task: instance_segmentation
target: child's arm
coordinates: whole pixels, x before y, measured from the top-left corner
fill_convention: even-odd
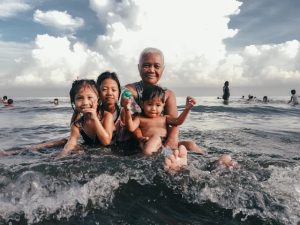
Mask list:
[[[130,108],[131,102],[130,100],[127,100],[125,104],[126,104],[125,107],[122,108],[122,113],[125,114],[125,124],[128,130],[131,132],[135,131],[139,126],[140,123],[139,116],[136,116],[133,120],[132,117]]]
[[[101,121],[99,119],[97,111],[97,104],[96,104],[91,107],[93,108],[87,108],[83,110],[83,113],[88,114],[90,114],[90,120],[92,120],[95,125],[95,132],[98,139],[105,146],[110,144],[112,139],[113,125],[114,127],[113,115],[110,113],[105,111],[103,115],[102,114],[103,118],[102,124]]]
[[[73,123],[71,127],[71,133],[69,138],[67,142],[64,147],[63,151],[59,152],[56,156],[61,157],[63,157],[67,155],[73,150],[76,148],[78,139],[79,139],[80,135],[79,127],[78,127]]]
[[[96,121],[95,119],[96,127],[96,133],[98,138],[101,142],[105,146],[110,144],[112,139],[113,128],[114,124],[113,116],[112,114],[108,112],[104,112],[103,119],[103,126],[101,123],[98,118]]]
[[[196,100],[192,97],[188,96],[186,99],[186,106],[184,110],[179,116],[180,117],[175,118],[170,116],[166,116],[166,120],[167,124],[172,125],[180,125],[184,122],[187,117],[189,112],[194,105],[196,104]]]
[[[174,118],[178,117],[178,113],[176,103],[176,98],[174,92],[170,90],[167,90],[166,93],[167,98],[166,101],[164,109],[164,115],[168,115]],[[178,131],[179,131],[178,127],[174,125],[175,126],[172,126],[168,127],[168,134],[167,139],[165,143],[166,146],[168,146],[173,149],[177,149],[178,147]]]

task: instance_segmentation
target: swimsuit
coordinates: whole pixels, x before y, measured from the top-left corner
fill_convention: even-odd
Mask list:
[[[142,81],[138,81],[140,82],[136,82],[132,84],[134,85],[137,92],[137,98],[135,99],[138,105],[141,106],[142,100],[143,88],[144,90],[142,83]]]
[[[80,133],[84,141],[84,144],[91,146],[98,145],[102,145],[102,142],[99,140],[98,139],[96,135],[93,137],[91,137],[85,132],[84,127],[84,118],[83,115],[80,119],[74,122],[75,126],[78,126],[80,131]]]

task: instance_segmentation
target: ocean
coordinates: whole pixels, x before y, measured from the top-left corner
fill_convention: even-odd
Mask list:
[[[206,150],[204,155],[188,153],[188,165],[185,170],[171,174],[164,171],[162,153],[147,158],[140,154],[124,155],[113,152],[108,148],[85,148],[83,154],[59,158],[51,157],[51,153],[62,150],[61,146],[37,152],[25,150],[14,156],[0,157],[0,224],[36,224],[40,225],[61,224],[87,225],[118,224],[150,224],[241,225],[300,225],[300,105],[296,107],[286,104],[290,96],[274,97],[266,104],[259,101],[248,102],[237,97],[231,97],[229,104],[225,105],[215,97],[197,97],[197,104],[192,110],[187,120],[180,128],[180,139],[192,139]],[[60,98],[58,107],[52,104],[53,98],[14,98],[14,107],[0,107],[0,152],[49,140],[67,137],[69,133],[69,127],[72,111],[68,98]],[[212,168],[208,167],[223,153],[230,154],[240,165],[240,169]],[[177,98],[178,109],[183,111],[185,98]]]

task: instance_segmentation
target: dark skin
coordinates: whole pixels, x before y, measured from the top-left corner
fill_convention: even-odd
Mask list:
[[[144,88],[148,85],[157,85],[162,76],[164,69],[164,62],[162,56],[158,53],[149,53],[142,56],[138,65],[138,69],[141,77]],[[175,95],[174,92],[168,89],[166,92],[164,114],[173,117],[177,117],[178,115]],[[173,126],[168,128],[168,136],[165,145],[170,147],[173,149],[178,149],[178,130],[177,126]],[[127,84],[125,88],[129,89],[135,99],[137,98],[137,92],[133,84]],[[144,138],[140,130],[138,128],[134,133],[139,140],[143,140]]]

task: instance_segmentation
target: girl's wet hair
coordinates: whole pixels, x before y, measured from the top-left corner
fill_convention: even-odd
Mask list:
[[[119,92],[118,99],[119,99],[121,92],[121,87],[117,74],[115,72],[111,72],[107,71],[102,73],[98,76],[96,84],[97,83],[98,90],[100,90],[100,87],[103,81],[107,79],[111,79],[115,81],[117,84]]]
[[[71,123],[74,122],[78,115],[78,113],[74,106],[75,104],[75,98],[76,94],[80,91],[81,88],[87,87],[94,91],[95,93],[98,97],[98,108],[100,102],[98,89],[96,84],[94,80],[88,79],[79,79],[81,80],[77,80],[73,81],[72,86],[69,93],[71,105],[74,111],[71,121]]]
[[[156,85],[153,85],[146,87],[143,92],[142,96],[142,100],[143,102],[151,100],[155,98],[160,98],[160,99],[164,104],[165,102],[165,89],[164,89],[161,87]]]

